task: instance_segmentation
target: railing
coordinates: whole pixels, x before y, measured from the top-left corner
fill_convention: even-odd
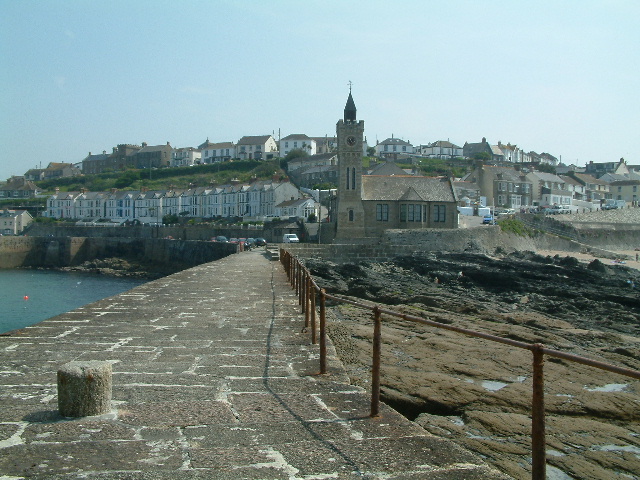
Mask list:
[[[379,416],[380,390],[381,343],[381,318],[382,314],[495,342],[531,351],[533,355],[532,422],[531,440],[532,446],[532,480],[544,480],[546,476],[544,384],[544,355],[571,361],[640,380],[640,371],[616,366],[584,357],[548,348],[541,344],[531,344],[455,326],[440,323],[423,318],[396,312],[377,305],[370,305],[329,294],[316,283],[308,270],[299,259],[284,249],[280,249],[280,258],[292,286],[298,296],[301,312],[305,314],[305,329],[311,329],[311,340],[314,345],[318,343],[317,333],[319,333],[320,362],[320,374],[327,374],[326,315],[326,300],[332,300],[372,311],[374,324],[372,362],[371,401],[370,417]],[[316,303],[319,302],[319,332],[317,326]]]

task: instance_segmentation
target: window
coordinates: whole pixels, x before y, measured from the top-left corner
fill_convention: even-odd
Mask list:
[[[353,222],[354,220],[354,211],[351,209],[349,209],[348,214],[348,218],[350,222]]]
[[[356,170],[354,166],[352,169],[352,189],[356,190]]]
[[[346,170],[346,188],[347,190],[350,189],[350,170],[348,167]]]
[[[376,220],[379,221],[388,221],[389,209],[389,205],[387,204],[377,204],[376,207]]]
[[[422,211],[422,205],[418,204],[409,204],[407,207],[407,222],[420,222],[423,216]]]
[[[446,206],[444,205],[434,205],[434,222],[445,222],[446,220]]]

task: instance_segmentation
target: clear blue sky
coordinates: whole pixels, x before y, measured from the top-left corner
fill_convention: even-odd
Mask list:
[[[563,162],[615,161],[624,156],[630,164],[640,164],[637,145],[640,125],[640,1],[562,1],[371,1],[286,1],[0,0],[0,180],[50,162],[79,162],[90,152],[100,153],[122,143],[171,144],[176,147],[196,146],[208,138],[212,141],[236,141],[244,135],[304,133],[311,136],[335,135],[335,122],[341,117],[351,79],[359,119],[365,120],[365,134],[370,145],[393,135],[418,144],[447,139],[461,146],[467,141],[512,142],[528,151],[545,152],[562,157]]]

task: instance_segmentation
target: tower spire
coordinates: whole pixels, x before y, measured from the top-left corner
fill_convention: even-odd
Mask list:
[[[349,94],[346,105],[344,111],[344,122],[347,123],[352,122],[356,123],[356,114],[357,110],[353,99],[351,91],[352,87],[352,82],[350,81],[348,82],[349,88]]]

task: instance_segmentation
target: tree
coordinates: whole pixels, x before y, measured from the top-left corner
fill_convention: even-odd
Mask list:
[[[487,152],[477,152],[479,153],[475,153],[473,157],[474,159],[483,161],[487,161],[491,160],[491,155]]]
[[[539,163],[536,168],[537,170],[542,172],[556,174],[556,169],[554,166],[547,164]]]
[[[285,161],[288,162],[293,159],[303,157],[307,157],[308,155],[307,151],[303,149],[294,149],[290,151],[289,151],[285,157],[284,158]]]
[[[371,146],[367,148],[367,155],[371,157],[374,157],[376,154],[376,148],[372,146]]]
[[[162,223],[166,225],[179,223],[179,219],[177,215],[173,214],[166,214],[168,215],[164,215],[162,219]]]

